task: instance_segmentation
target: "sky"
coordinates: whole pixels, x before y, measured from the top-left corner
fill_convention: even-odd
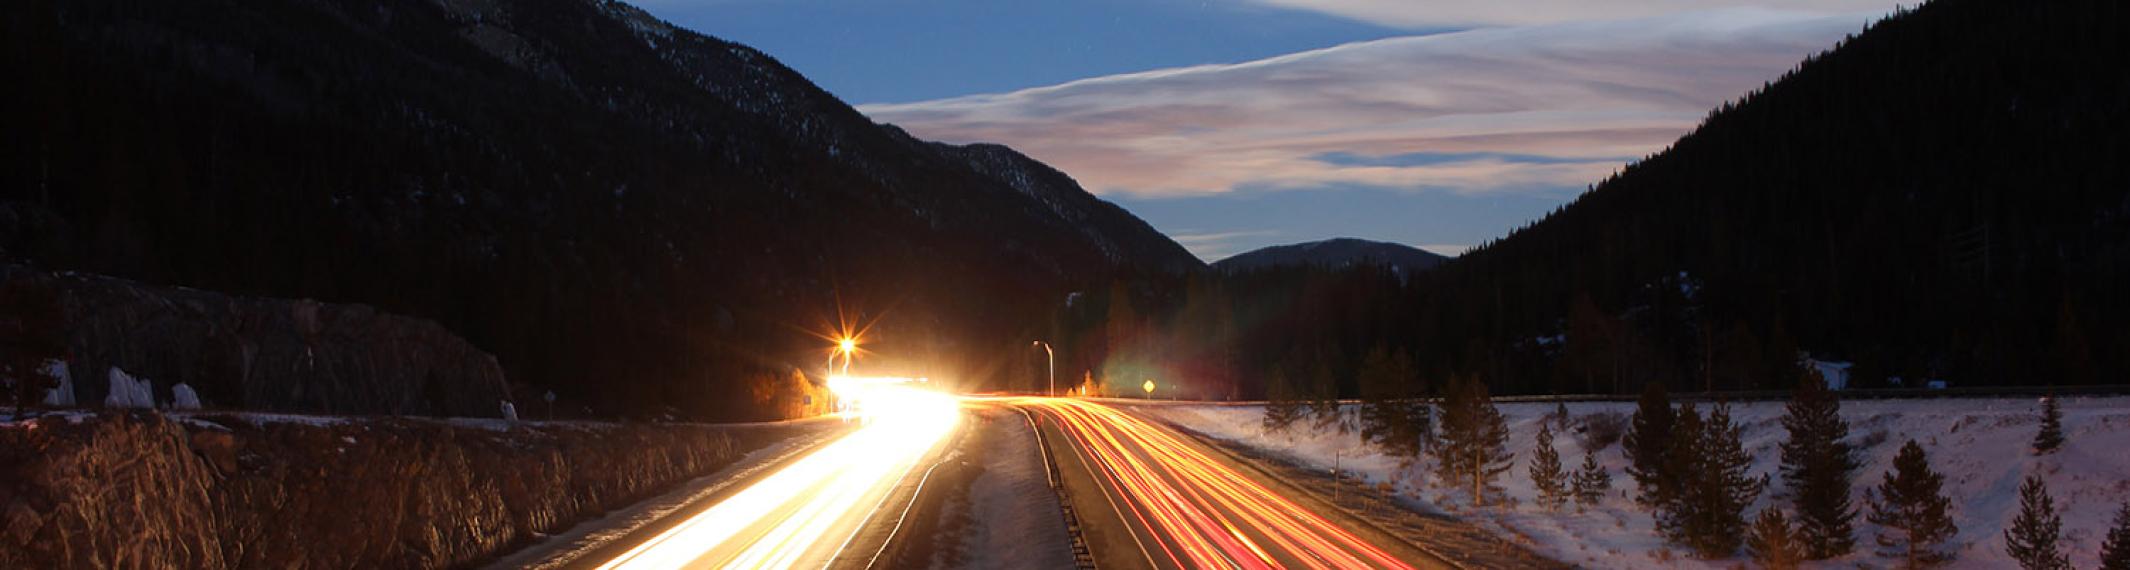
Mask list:
[[[762,49],[876,120],[901,126],[922,138],[954,143],[1000,142],[1065,171],[1091,192],[1128,208],[1208,262],[1262,246],[1344,237],[1397,242],[1452,255],[1537,220],[1629,162],[1660,150],[1721,104],[1760,86],[1896,7],[1881,0],[726,0],[641,0],[639,5],[674,24]]]

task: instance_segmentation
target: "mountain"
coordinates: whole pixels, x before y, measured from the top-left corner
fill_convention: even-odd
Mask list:
[[[2110,0],[2031,2],[1936,0],[1895,13],[1711,114],[1670,147],[1631,165],[1540,220],[1402,281],[1374,267],[1309,268],[1175,279],[1151,288],[1113,287],[1067,321],[1087,345],[1108,347],[1109,359],[1152,370],[1147,376],[1193,379],[1209,377],[1158,369],[1178,355],[1205,355],[1206,369],[1239,371],[1230,383],[1194,387],[1198,393],[1391,395],[1432,392],[1458,377],[1485,380],[1497,394],[1634,394],[1653,381],[1683,391],[1794,388],[1805,371],[1799,357],[1847,363],[1850,388],[1915,387],[1939,379],[1954,387],[2042,387],[2121,383],[2130,373],[2130,160],[2130,15],[2130,5]],[[1418,369],[1404,387],[1364,383],[1372,366],[1403,352]],[[1149,313],[1165,330],[1145,331]]]
[[[1336,238],[1327,240],[1265,247],[1234,255],[1212,263],[1213,268],[1229,273],[1285,266],[1314,266],[1334,268],[1362,264],[1386,265],[1402,275],[1433,268],[1450,258],[1401,244],[1363,240],[1352,238]]]
[[[1139,219],[1088,194],[1067,176],[1004,147],[926,143],[867,118],[760,51],[670,26],[629,5],[601,0],[205,0],[181,5],[113,0],[30,0],[9,5],[0,46],[0,74],[19,79],[0,99],[0,250],[9,261],[238,294],[358,303],[438,322],[495,356],[514,383],[558,391],[566,403],[619,413],[679,412],[700,417],[746,416],[744,378],[818,365],[838,320],[867,324],[872,369],[916,373],[973,384],[988,383],[1069,290],[1116,276],[1198,271],[1204,265]]]
[[[1888,17],[1743,98],[1713,111],[1700,126],[1661,152],[1629,166],[1557,212],[1415,278],[1415,316],[1428,317],[1406,338],[1432,366],[1476,372],[1516,392],[1632,391],[1651,381],[1693,388],[1793,387],[1797,352],[1854,363],[1852,387],[1946,378],[1954,385],[2066,385],[2121,381],[2130,366],[2130,160],[2130,12],[2113,0],[2030,1],[1936,0]]]

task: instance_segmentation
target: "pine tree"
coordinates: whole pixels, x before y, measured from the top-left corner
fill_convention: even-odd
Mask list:
[[[1878,544],[1903,558],[1905,568],[1923,568],[1938,565],[1951,559],[1951,554],[1937,550],[1938,544],[1952,537],[1957,531],[1948,511],[1951,502],[1941,494],[1943,478],[1932,470],[1924,451],[1914,440],[1909,440],[1895,456],[1894,470],[1885,474],[1871,503],[1867,520],[1887,528],[1877,538]]]
[[[1761,511],[1746,537],[1746,548],[1756,562],[1769,570],[1788,570],[1797,568],[1806,556],[1802,533],[1793,529],[1781,510],[1771,507]]]
[[[2042,422],[2039,430],[2033,440],[2032,447],[2035,455],[2044,455],[2055,452],[2065,441],[2061,426],[2061,411],[2056,399],[2052,396],[2043,398]]]
[[[1553,432],[1550,425],[1541,421],[1540,430],[1537,432],[1533,456],[1528,467],[1529,475],[1538,494],[1538,502],[1550,511],[1558,510],[1568,499],[1568,484],[1567,477],[1557,451],[1553,448]]]
[[[1661,456],[1663,463],[1654,471],[1662,477],[1659,493],[1649,498],[1646,503],[1650,506],[1657,530],[1673,543],[1687,544],[1692,536],[1694,519],[1686,493],[1691,483],[1680,474],[1694,474],[1703,450],[1701,438],[1706,435],[1698,409],[1692,402],[1681,404],[1674,412],[1670,445]]]
[[[1273,366],[1266,381],[1268,399],[1262,420],[1263,428],[1269,432],[1287,432],[1305,413],[1301,392],[1282,366]]]
[[[1349,426],[1345,420],[1339,397],[1336,379],[1327,360],[1322,353],[1317,353],[1307,374],[1305,387],[1309,396],[1308,412],[1314,420],[1314,429],[1325,430],[1335,428],[1342,434],[1349,432]]]
[[[1848,444],[1843,441],[1848,436],[1848,425],[1840,416],[1840,402],[1816,370],[1807,369],[1799,388],[1793,395],[1782,422],[1789,434],[1788,440],[1782,444],[1782,475],[1791,492],[1798,519],[1799,533],[1808,560],[1820,560],[1847,554],[1854,549],[1854,520],[1857,514],[1850,499],[1854,471],[1859,467]]]
[[[1659,383],[1646,383],[1628,432],[1622,440],[1623,449],[1630,461],[1627,471],[1634,479],[1638,487],[1637,502],[1649,508],[1655,508],[1666,502],[1672,485],[1666,458],[1673,439],[1676,417],[1663,386]]]
[[[1431,429],[1429,408],[1418,396],[1418,375],[1409,356],[1379,347],[1370,352],[1364,362],[1358,381],[1363,401],[1359,418],[1362,437],[1389,455],[1410,460],[1418,458],[1422,450],[1424,434]]]
[[[2100,570],[2130,570],[2130,502],[2124,502],[2115,515],[2112,528],[2108,531],[2100,552]]]
[[[1746,529],[1744,510],[1752,504],[1764,487],[1766,480],[1747,475],[1753,458],[1743,448],[1740,428],[1731,419],[1728,404],[1719,404],[1704,418],[1689,404],[1681,407],[1672,457],[1682,476],[1678,492],[1659,518],[1661,526],[1674,541],[1693,549],[1698,556],[1711,559],[1731,556],[1742,543]]]
[[[1571,418],[1571,416],[1564,402],[1557,402],[1551,418],[1557,425],[1565,429]]]
[[[2020,511],[2004,534],[2007,553],[2025,570],[2070,570],[2068,559],[2059,546],[2062,522],[2044,481],[2039,477],[2030,474],[2022,484],[2020,491]]]
[[[1509,433],[1504,419],[1492,402],[1484,383],[1473,377],[1453,377],[1449,391],[1443,400],[1439,417],[1441,434],[1435,452],[1438,457],[1438,477],[1453,484],[1468,484],[1474,506],[1485,506],[1486,495],[1493,479],[1511,467],[1514,456],[1505,449]]]
[[[1611,474],[1598,464],[1595,451],[1586,454],[1581,467],[1574,475],[1573,493],[1579,511],[1598,504],[1611,487]]]

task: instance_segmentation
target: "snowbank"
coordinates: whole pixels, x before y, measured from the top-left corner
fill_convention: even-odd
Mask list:
[[[1858,447],[1861,461],[1854,501],[1862,509],[1864,488],[1877,485],[1903,440],[1914,438],[1928,451],[1933,467],[1943,474],[1960,532],[1951,543],[1958,556],[1954,568],[1996,568],[2016,566],[2003,551],[2002,531],[2017,512],[2017,487],[2028,473],[2043,475],[2064,513],[2066,549],[2076,567],[2093,567],[2111,515],[2130,493],[2130,398],[2122,397],[2062,398],[2067,445],[2055,454],[2034,458],[2026,447],[2039,423],[2039,401],[2027,398],[1844,401],[1843,414],[1852,427],[1849,442]],[[1501,403],[1513,433],[1509,447],[1516,455],[1514,467],[1498,481],[1517,503],[1507,509],[1462,514],[1561,561],[1596,568],[1725,568],[1740,560],[1701,561],[1683,558],[1684,550],[1670,550],[1655,532],[1649,514],[1631,504],[1632,479],[1623,472],[1627,462],[1616,442],[1598,451],[1600,464],[1613,474],[1614,490],[1600,506],[1584,514],[1548,513],[1536,504],[1526,470],[1539,423],[1555,408],[1553,403]],[[1298,426],[1292,433],[1267,435],[1260,428],[1260,406],[1143,406],[1136,409],[1209,435],[1282,452],[1299,461],[1329,469],[1336,455],[1341,467],[1374,482],[1390,481],[1408,502],[1423,509],[1461,512],[1464,499],[1457,493],[1415,486],[1429,481],[1425,465],[1405,466],[1361,443],[1358,435]],[[1733,417],[1743,428],[1743,443],[1756,458],[1752,473],[1775,479],[1749,516],[1785,492],[1778,473],[1783,401],[1734,404]],[[1858,517],[1859,553],[1811,567],[1834,568],[1885,562],[1870,550],[1877,528]],[[1603,414],[1631,415],[1632,402],[1568,403],[1570,414],[1580,419]],[[1554,439],[1564,465],[1572,469],[1582,462],[1581,434],[1567,433]]]
[[[136,379],[117,367],[111,367],[108,372],[109,384],[109,391],[104,403],[105,407],[114,408],[155,408],[151,382],[146,378]]]
[[[44,405],[50,407],[75,407],[75,394],[70,375],[69,367],[65,361],[59,360],[48,360],[46,364],[46,370],[49,375],[57,380],[57,385],[48,391],[43,401]]]

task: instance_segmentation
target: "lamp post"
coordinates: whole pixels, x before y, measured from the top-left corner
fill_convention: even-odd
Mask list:
[[[1046,360],[1048,375],[1048,390],[1045,395],[1052,396],[1056,396],[1055,383],[1054,352],[1048,343],[1040,340],[1034,340],[1031,345],[1041,345],[1046,351]]]

